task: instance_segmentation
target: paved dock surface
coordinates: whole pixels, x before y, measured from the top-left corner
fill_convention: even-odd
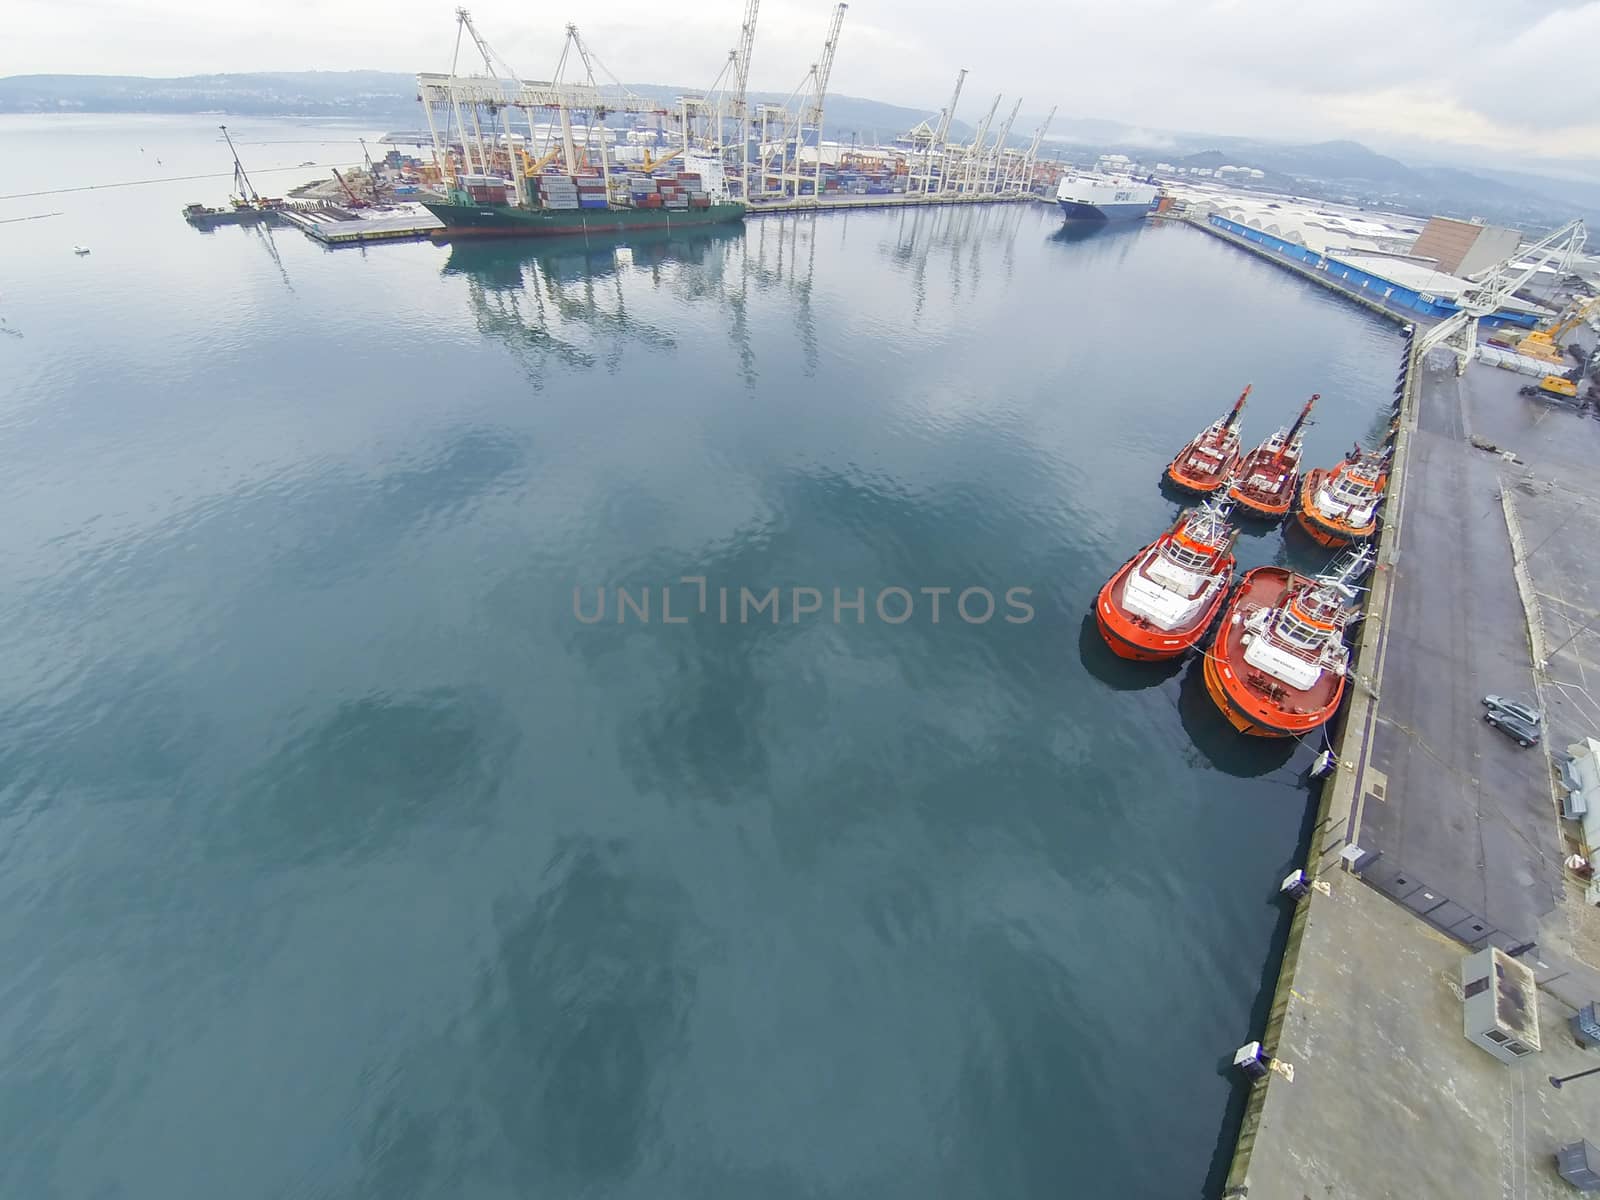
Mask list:
[[[1266,1093],[1246,1179],[1230,1195],[1258,1200],[1539,1200],[1575,1195],[1554,1169],[1555,1148],[1578,1137],[1600,1135],[1600,1075],[1552,1090],[1546,1077],[1600,1066],[1600,1052],[1578,1048],[1565,1024],[1572,1011],[1546,994],[1540,995],[1542,1051],[1514,1067],[1505,1066],[1464,1039],[1458,980],[1464,948],[1348,874],[1335,873],[1329,894],[1314,896],[1276,1056],[1294,1067],[1293,1081],[1272,1075]]]
[[[1356,841],[1384,857],[1366,873],[1369,881],[1468,941],[1486,937],[1504,946],[1533,938],[1558,904],[1563,856],[1543,752],[1524,750],[1483,721],[1483,694],[1532,694],[1534,685],[1527,633],[1501,495],[1505,459],[1472,446],[1465,392],[1509,390],[1513,402],[1523,377],[1476,364],[1459,380],[1447,355],[1436,353],[1424,364],[1399,519],[1399,541],[1372,745],[1359,796]]]
[[[1439,1197],[1532,1200],[1575,1194],[1554,1170],[1554,1149],[1581,1136],[1600,1141],[1600,1074],[1555,1092],[1546,1077],[1600,1066],[1600,1052],[1578,1048],[1565,1025],[1576,1006],[1599,999],[1600,918],[1562,861],[1576,847],[1577,829],[1559,818],[1550,756],[1581,736],[1600,736],[1600,563],[1589,547],[1600,512],[1600,420],[1569,405],[1517,394],[1529,377],[1475,363],[1459,378],[1448,355],[1437,354],[1414,372],[1401,478],[1386,503],[1384,545],[1334,782],[1329,786],[1307,866],[1330,888],[1304,901],[1262,1042],[1295,1073],[1256,1085],[1225,1196],[1299,1200]],[[1539,981],[1544,1051],[1511,1069],[1464,1040],[1457,980],[1467,942],[1520,947]],[[1547,709],[1546,745],[1524,750],[1484,723],[1481,697],[1488,692],[1533,695]],[[1338,868],[1340,852],[1352,841],[1379,855],[1360,878]],[[1245,248],[1304,274],[1303,267],[1246,244]]]

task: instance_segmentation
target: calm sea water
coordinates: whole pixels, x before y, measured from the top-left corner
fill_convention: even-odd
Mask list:
[[[768,219],[679,241],[324,250],[291,231],[187,229],[177,208],[226,194],[226,179],[0,200],[0,945],[0,1195],[37,1197],[1175,1197],[1200,1195],[1231,1138],[1225,1056],[1259,1028],[1262,980],[1282,918],[1271,897],[1306,827],[1308,747],[1240,741],[1210,707],[1196,670],[1115,662],[1085,617],[1103,578],[1175,515],[1157,480],[1173,449],[1253,382],[1246,439],[1259,439],[1321,391],[1309,457],[1327,462],[1375,427],[1399,359],[1392,328],[1190,229],[1156,227],[1069,237],[1044,207]],[[11,191],[226,169],[210,118],[0,118]],[[678,583],[672,624],[575,620],[572,589],[663,587],[685,575],[732,588],[818,588],[821,615],[724,624]],[[244,120],[232,125],[267,191],[320,172],[266,168],[360,158],[352,130]],[[1031,588],[1032,622],[970,624],[920,606],[903,625],[878,619],[870,597],[891,587]],[[1275,530],[1242,539],[1244,562],[1322,563],[1324,554]],[[832,588],[868,590],[866,621],[832,623]]]

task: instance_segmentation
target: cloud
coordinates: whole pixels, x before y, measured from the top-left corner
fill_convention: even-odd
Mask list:
[[[957,67],[971,69],[959,116],[974,121],[998,91],[1025,97],[1024,120],[1059,104],[1061,118],[1107,118],[1148,130],[1169,128],[1299,139],[1370,136],[1566,157],[1600,157],[1600,138],[1590,114],[1600,111],[1600,73],[1592,69],[1593,47],[1600,43],[1600,0],[1551,4],[1522,0],[1362,0],[1293,6],[1267,0],[1061,0],[1050,5],[994,0],[978,9],[946,0],[856,0],[846,15],[833,81],[835,91],[935,111],[946,101]],[[455,39],[453,5],[432,0],[350,0],[332,8],[312,0],[218,7],[209,0],[146,0],[138,6],[101,0],[12,0],[7,40],[0,47],[0,73],[79,72],[169,74],[271,69],[441,70],[448,66]],[[657,0],[595,0],[535,10],[509,0],[474,2],[474,20],[500,53],[529,77],[548,77],[559,52],[566,20],[576,20],[605,65],[624,80],[707,87],[723,68],[738,35],[743,0],[663,9]],[[752,88],[788,94],[819,54],[831,10],[826,0],[763,0],[753,63]]]

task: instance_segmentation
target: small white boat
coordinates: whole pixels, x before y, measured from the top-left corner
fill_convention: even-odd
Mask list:
[[[84,256],[89,254],[91,250],[87,247],[82,245],[75,245],[73,248],[73,254],[80,256]]]

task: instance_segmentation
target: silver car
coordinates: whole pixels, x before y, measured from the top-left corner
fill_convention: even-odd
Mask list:
[[[1486,695],[1481,702],[1490,710],[1506,713],[1529,725],[1537,727],[1542,722],[1542,713],[1538,707],[1526,699],[1493,695]]]

